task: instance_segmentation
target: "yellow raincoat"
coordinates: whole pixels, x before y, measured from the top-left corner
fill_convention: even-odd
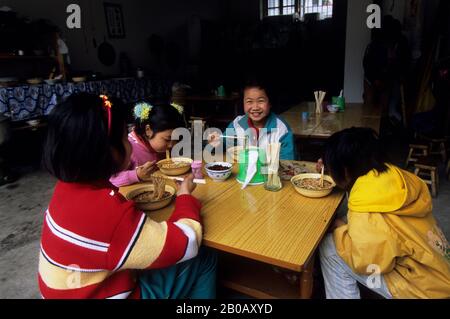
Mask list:
[[[432,203],[428,188],[422,180],[410,173],[389,164],[389,170],[382,174],[372,171],[357,180],[352,189],[349,198],[348,224],[335,230],[334,239],[338,253],[352,269],[356,274],[373,275],[373,268],[369,265],[375,265],[383,274],[393,298],[450,298],[450,249],[447,241],[432,215]]]

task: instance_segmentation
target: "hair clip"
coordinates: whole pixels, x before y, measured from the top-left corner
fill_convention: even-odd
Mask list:
[[[171,105],[173,107],[181,114],[179,115],[182,115],[184,111],[184,107],[182,105],[172,102]]]
[[[110,135],[111,131],[111,112],[112,104],[107,95],[100,95],[100,99],[101,98],[103,102],[103,106],[106,110],[108,115],[108,135]]]
[[[144,102],[145,103],[138,103],[134,108],[134,115],[136,119],[144,120],[148,120],[150,111],[153,109],[153,106],[149,104]]]

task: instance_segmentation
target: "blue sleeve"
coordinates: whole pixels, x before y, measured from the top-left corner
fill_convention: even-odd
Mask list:
[[[293,134],[292,133],[289,129],[288,133],[287,133],[280,138],[281,147],[280,156],[280,160],[296,160],[296,152]]]

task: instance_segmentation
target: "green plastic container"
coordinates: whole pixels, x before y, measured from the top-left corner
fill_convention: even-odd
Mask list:
[[[332,104],[335,105],[339,106],[339,110],[340,112],[344,112],[345,110],[345,103],[346,105],[345,99],[346,98],[342,97],[338,96],[340,97],[332,97]]]
[[[266,179],[266,175],[262,173],[262,168],[266,166],[265,164],[266,160],[266,153],[264,149],[258,148],[251,148],[252,150],[257,149],[259,154],[257,164],[257,171],[255,175],[251,181],[249,185],[260,185],[265,183]],[[241,150],[238,155],[239,171],[237,177],[237,181],[242,184],[245,183],[247,173],[249,157],[249,149],[245,150]]]

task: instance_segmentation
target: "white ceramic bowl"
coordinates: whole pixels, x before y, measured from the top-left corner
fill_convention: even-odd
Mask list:
[[[330,113],[335,113],[339,112],[339,106],[337,105],[328,105],[327,108]]]
[[[191,165],[193,161],[192,159],[183,157],[176,157],[178,158],[165,159],[158,162],[157,165],[161,172],[169,176],[177,176],[185,174],[191,169]],[[172,162],[178,163],[181,165],[178,167],[169,168],[164,166],[164,165]]]
[[[336,185],[334,181],[330,176],[324,175],[324,180],[329,182],[333,185],[330,188],[318,190],[312,190],[300,187],[296,185],[296,182],[303,179],[319,179],[321,178],[321,174],[315,174],[309,173],[307,174],[300,174],[296,176],[294,176],[291,180],[291,182],[297,192],[302,195],[306,197],[313,198],[320,198],[328,196],[333,190]]]
[[[208,176],[215,181],[223,181],[227,180],[230,176],[232,172],[232,170],[233,164],[226,162],[213,162],[215,163],[210,163],[205,165],[205,169],[207,173]],[[209,169],[214,166],[217,165],[227,167],[227,170],[220,171]]]
[[[60,80],[56,79],[45,79],[44,82],[49,85],[53,85],[60,82]]]
[[[26,122],[29,126],[35,127],[39,125],[40,124],[40,120],[36,119],[34,120],[30,120]]]
[[[27,79],[26,81],[28,84],[35,85],[41,84],[43,81],[43,79],[41,78],[29,78],[31,79]]]
[[[157,201],[144,201],[140,202],[133,199],[144,192],[153,191],[154,189],[154,185],[144,185],[133,190],[126,194],[125,193],[125,197],[129,200],[134,201],[137,208],[146,211],[152,211],[161,209],[169,205],[175,196],[176,191],[174,187],[167,185],[165,187],[166,192],[170,193],[170,196],[169,196]]]
[[[76,83],[85,82],[87,79],[87,77],[74,77],[73,76],[72,81]]]

